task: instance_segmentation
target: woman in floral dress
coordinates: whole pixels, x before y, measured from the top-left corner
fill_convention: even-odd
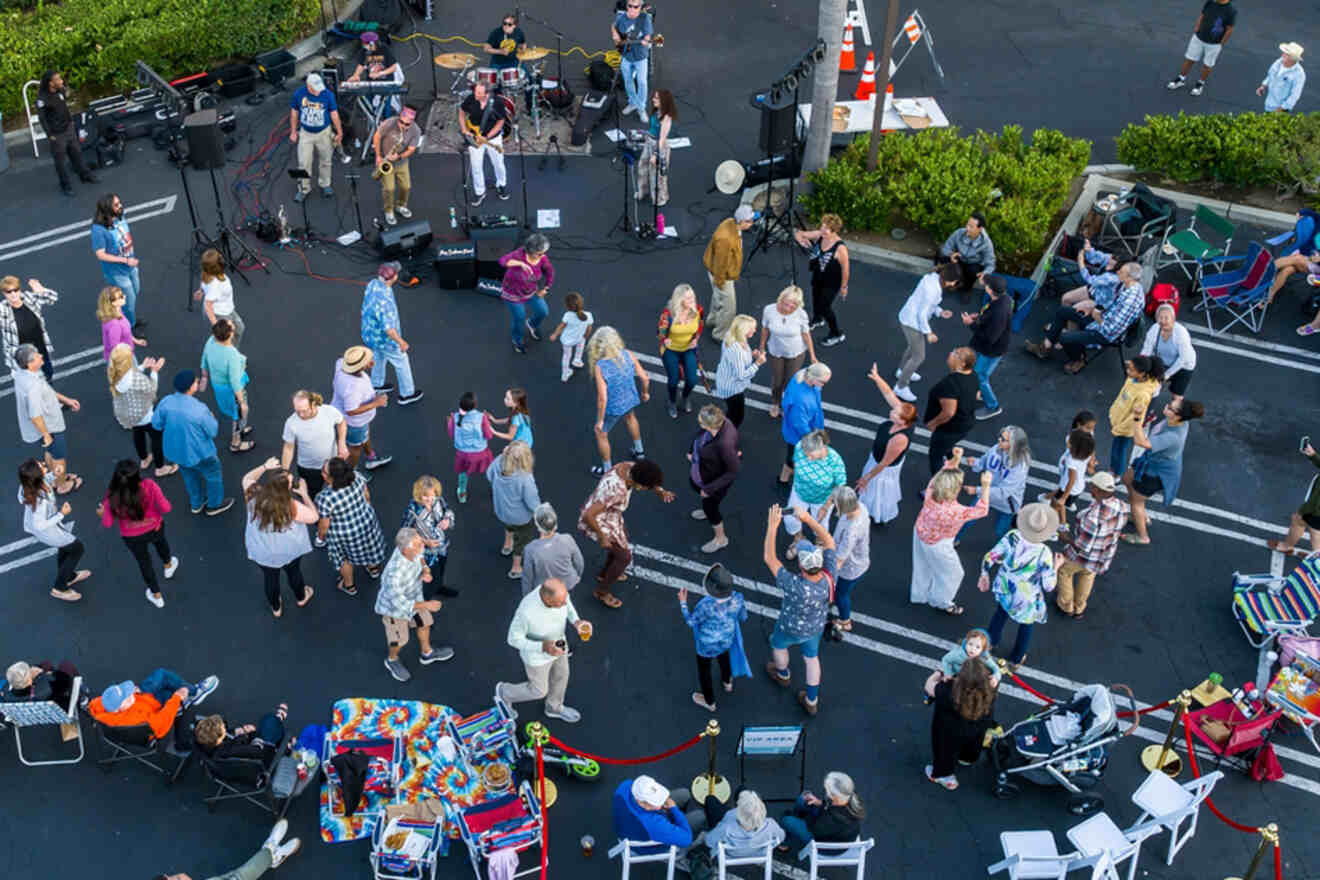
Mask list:
[[[914,603],[924,603],[953,615],[961,615],[965,609],[954,601],[965,572],[954,547],[954,540],[963,523],[987,515],[991,473],[982,472],[980,497],[975,505],[967,506],[958,502],[957,497],[964,480],[961,466],[963,449],[956,446],[944,467],[933,476],[926,490],[924,503],[915,524],[913,539],[913,569],[909,600]]]
[[[623,513],[627,509],[634,490],[655,491],[665,504],[672,502],[676,495],[663,487],[663,472],[658,465],[645,458],[634,462],[620,463],[608,469],[582,508],[578,524],[578,529],[606,550],[606,560],[596,579],[595,597],[609,608],[619,608],[623,602],[612,592],[613,583],[625,580],[625,572],[632,559],[631,548]]]
[[[1009,658],[1011,670],[1016,671],[1025,661],[1035,625],[1047,621],[1044,594],[1055,590],[1057,570],[1063,555],[1052,552],[1044,543],[1056,537],[1059,521],[1057,512],[1048,504],[1038,502],[1024,506],[1017,516],[1017,527],[1009,531],[983,558],[978,588],[983,593],[991,590],[991,571],[997,563],[1000,567],[993,583],[993,593],[998,606],[988,627],[992,648],[1001,642],[1005,624],[1011,619],[1018,624],[1016,639]]]

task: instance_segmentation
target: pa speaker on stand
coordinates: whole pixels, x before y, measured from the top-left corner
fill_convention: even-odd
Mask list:
[[[184,130],[189,150],[189,157],[194,168],[201,169],[222,169],[225,164],[224,138],[219,126],[219,117],[216,109],[210,108],[186,116],[184,120]]]

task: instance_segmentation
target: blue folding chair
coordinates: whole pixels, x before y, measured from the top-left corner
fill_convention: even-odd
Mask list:
[[[1268,305],[1268,293],[1275,275],[1274,260],[1261,244],[1252,242],[1246,254],[1241,256],[1226,256],[1202,261],[1201,266],[1218,266],[1221,270],[1236,263],[1237,268],[1208,275],[1200,274],[1199,281],[1202,298],[1197,308],[1205,311],[1208,328],[1213,332],[1225,332],[1236,323],[1242,323],[1254,333],[1260,332]],[[1217,309],[1225,312],[1232,318],[1217,330],[1213,325],[1212,312]]]
[[[1320,249],[1320,244],[1317,240],[1320,229],[1320,215],[1309,209],[1301,209],[1298,213],[1298,218],[1293,228],[1273,237],[1266,239],[1266,244],[1273,248],[1287,243],[1291,243],[1287,248],[1279,252],[1276,256],[1285,256],[1298,252],[1308,256]]]

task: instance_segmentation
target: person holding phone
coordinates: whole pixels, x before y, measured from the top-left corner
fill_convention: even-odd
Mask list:
[[[563,704],[570,673],[566,634],[566,628],[571,623],[584,641],[591,636],[591,624],[580,618],[570,598],[565,583],[557,578],[549,578],[521,600],[508,629],[507,643],[519,651],[528,680],[516,686],[502,681],[495,685],[495,696],[510,706],[516,703],[540,699],[545,699],[544,715],[569,723],[577,723],[581,717],[580,711]]]
[[[1297,543],[1301,538],[1304,531],[1308,532],[1313,549],[1320,549],[1320,475],[1313,475],[1302,503],[1298,509],[1292,513],[1286,537],[1282,540],[1272,539],[1267,542],[1270,549],[1287,554],[1293,553]],[[1320,469],[1320,456],[1312,445],[1310,436],[1302,436],[1298,451]]]

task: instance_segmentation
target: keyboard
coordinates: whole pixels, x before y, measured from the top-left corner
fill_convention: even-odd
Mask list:
[[[339,94],[348,94],[358,96],[366,96],[399,95],[406,94],[408,89],[406,84],[397,84],[393,82],[375,81],[344,81],[339,84]]]

